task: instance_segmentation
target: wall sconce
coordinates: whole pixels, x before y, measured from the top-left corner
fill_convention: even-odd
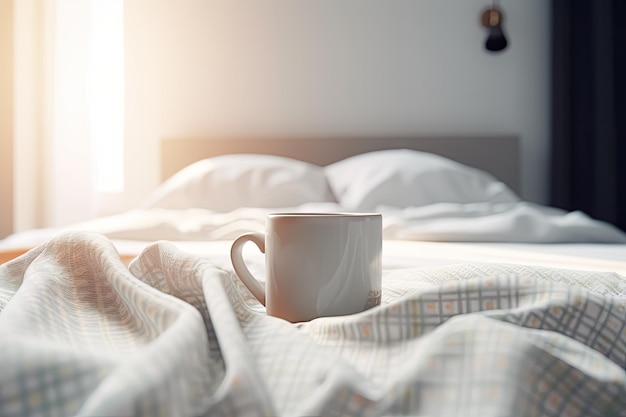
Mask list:
[[[488,36],[485,42],[485,47],[488,51],[497,52],[504,50],[507,47],[508,43],[502,27],[503,19],[503,13],[499,6],[497,6],[495,0],[490,7],[484,10],[481,15],[481,23],[488,31]]]

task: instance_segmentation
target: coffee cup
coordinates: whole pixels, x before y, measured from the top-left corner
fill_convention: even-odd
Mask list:
[[[275,213],[267,215],[265,233],[252,232],[241,235],[235,239],[231,247],[231,261],[236,274],[250,291],[266,308],[267,314],[293,322],[307,321],[320,317],[354,314],[380,304],[381,294],[382,216],[376,213]],[[243,256],[243,247],[248,242],[253,242],[265,256],[265,284],[256,279],[246,266]]]

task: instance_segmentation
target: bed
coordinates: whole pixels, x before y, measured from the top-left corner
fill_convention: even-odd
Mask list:
[[[165,139],[162,144],[162,182],[140,206],[123,213],[63,227],[20,232],[0,241],[0,351],[4,365],[0,377],[0,415],[83,415],[202,416],[206,415],[325,416],[431,415],[435,416],[626,416],[626,233],[578,212],[566,212],[520,199],[519,144],[515,136],[490,137],[234,139]],[[362,313],[293,324],[270,316],[234,275],[228,254],[233,238],[246,231],[263,231],[265,215],[277,211],[375,211],[383,214],[383,288],[381,305]],[[264,277],[263,255],[251,246],[244,254],[256,276]]]

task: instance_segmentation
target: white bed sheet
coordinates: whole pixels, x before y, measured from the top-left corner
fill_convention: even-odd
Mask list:
[[[383,235],[385,239],[419,241],[542,243],[626,243],[626,234],[610,224],[592,219],[581,212],[567,212],[557,209],[522,201],[506,203],[438,203],[425,206],[400,209],[382,206],[377,209],[383,216]],[[206,209],[171,209],[155,208],[130,210],[120,214],[98,218],[59,228],[39,229],[17,233],[0,241],[0,247],[32,245],[46,240],[62,231],[90,231],[100,233],[111,239],[150,241],[162,240],[179,241],[199,241],[230,240],[247,231],[263,231],[267,214],[274,212],[347,212],[339,203],[310,203],[294,207],[270,208],[241,208],[226,212],[217,212]]]
[[[626,235],[611,225],[591,219],[581,213],[571,213],[524,202],[506,205],[434,204],[426,207],[401,210],[382,207],[385,244],[383,267],[390,268],[441,265],[463,262],[505,262],[604,270],[623,270],[622,263],[626,261]],[[277,208],[241,208],[224,214],[204,209],[139,209],[75,224],[67,227],[38,229],[14,234],[0,241],[0,251],[33,248],[66,231],[88,231],[102,234],[115,243],[120,253],[128,260],[156,241],[168,241],[194,255],[228,257],[230,243],[240,234],[249,231],[264,232],[266,214],[273,212],[305,211],[312,212],[346,211],[336,203],[311,203],[295,207]],[[252,247],[249,256],[256,256]]]

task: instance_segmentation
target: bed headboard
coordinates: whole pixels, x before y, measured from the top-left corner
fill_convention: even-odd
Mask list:
[[[228,138],[223,139],[205,138],[167,138],[161,142],[161,179],[165,180],[182,168],[198,160],[219,155],[235,153],[250,153],[271,154],[293,158],[324,166],[356,154],[385,149],[412,149],[437,154],[490,173],[502,181],[515,191],[520,193],[520,162],[518,137],[511,135],[502,136],[424,137],[389,137],[383,138],[367,137],[315,138]]]

